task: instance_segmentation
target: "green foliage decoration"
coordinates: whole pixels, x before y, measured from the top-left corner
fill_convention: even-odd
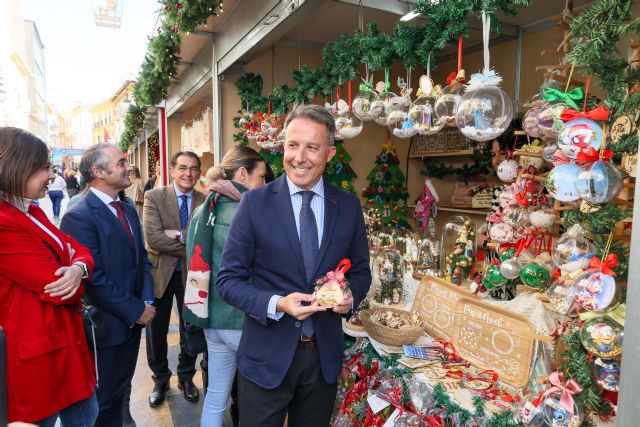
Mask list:
[[[330,162],[326,166],[324,174],[324,179],[331,184],[345,191],[354,193],[353,185],[352,181],[357,177],[350,164],[352,157],[345,149],[343,140],[335,140],[334,144],[336,148],[336,153]]]
[[[129,106],[127,113],[124,120],[124,130],[118,143],[118,147],[124,152],[127,152],[137,139],[143,126],[144,120],[144,108],[131,103]]]
[[[477,175],[486,175],[490,173],[491,159],[490,152],[485,150],[475,149],[471,156],[472,163],[468,164],[466,163],[460,167],[456,167],[452,165],[447,165],[437,162],[426,165],[422,173],[425,176],[437,178],[441,179],[450,175],[455,175],[458,181],[466,183],[473,177]]]

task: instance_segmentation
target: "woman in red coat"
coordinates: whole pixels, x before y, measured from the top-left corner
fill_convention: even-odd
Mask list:
[[[20,129],[5,127],[0,129],[0,323],[6,335],[8,414],[8,422],[20,421],[35,423],[41,426],[53,426],[59,417],[63,426],[93,426],[98,410],[94,389],[96,385],[93,360],[84,333],[83,322],[79,309],[83,290],[82,279],[87,277],[93,267],[93,261],[89,250],[56,228],[40,208],[30,202],[45,196],[50,175],[49,152],[45,143],[35,136]]]

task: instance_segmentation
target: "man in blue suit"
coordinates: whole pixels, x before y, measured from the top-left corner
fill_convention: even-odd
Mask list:
[[[335,131],[334,119],[325,108],[313,105],[295,107],[285,121],[284,166],[286,174],[268,185],[244,194],[235,215],[226,240],[216,286],[222,298],[246,313],[243,333],[238,351],[240,416],[240,426],[282,426],[287,412],[289,427],[328,426],[332,412],[343,356],[342,315],[346,315],[365,297],[371,282],[369,255],[362,212],[358,199],[324,182],[322,177],[326,164],[336,154],[333,139]],[[314,281],[336,268],[342,259],[349,259],[353,267],[345,274],[351,285],[342,302],[331,310],[319,305],[314,294]]]
[[[106,334],[97,341],[98,382],[97,395],[100,411],[95,426],[122,427],[123,395],[134,374],[140,343],[141,329],[153,319],[155,312],[153,305],[153,284],[150,264],[144,247],[139,219],[134,207],[121,199],[121,191],[131,185],[130,174],[132,167],[119,149],[111,144],[97,144],[86,150],[80,162],[80,170],[84,179],[90,186],[89,191],[64,215],[60,228],[91,250],[95,264],[94,271],[86,288],[85,298],[98,309],[105,325]]]

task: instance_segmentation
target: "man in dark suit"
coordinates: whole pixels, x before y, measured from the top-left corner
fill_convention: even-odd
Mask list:
[[[132,168],[120,150],[111,144],[97,144],[86,150],[80,162],[80,171],[91,189],[63,217],[61,229],[90,249],[95,262],[94,271],[86,288],[86,298],[90,304],[96,306],[104,322],[106,334],[97,340],[98,382],[97,395],[100,411],[95,426],[122,427],[124,390],[129,386],[134,373],[140,344],[141,329],[153,319],[155,312],[153,305],[153,284],[150,265],[144,248],[140,223],[134,207],[120,199],[119,192],[131,185],[130,176]]]
[[[199,397],[199,392],[193,381],[196,357],[187,353],[185,345],[185,329],[181,314],[184,301],[185,286],[187,274],[186,261],[186,235],[191,214],[205,199],[205,194],[193,189],[200,174],[201,161],[195,153],[188,151],[176,153],[171,160],[171,169],[172,185],[151,190],[145,193],[143,216],[145,240],[150,261],[153,267],[152,274],[154,281],[157,316],[146,328],[146,344],[148,365],[152,369],[155,386],[149,398],[150,407],[155,407],[163,403],[172,373],[169,367],[167,357],[167,336],[174,299],[177,303],[180,320],[180,351],[177,368],[178,385],[187,401],[196,402]]]
[[[294,108],[285,121],[284,165],[286,174],[269,184],[244,195],[236,212],[225,244],[216,285],[223,299],[247,313],[238,353],[240,416],[242,426],[282,426],[287,412],[289,426],[327,426],[331,416],[343,357],[341,315],[346,315],[365,297],[371,282],[369,255],[363,217],[359,202],[355,197],[324,182],[322,176],[326,164],[335,154],[333,143],[335,124],[332,116],[323,107],[311,105]],[[331,310],[319,305],[313,292],[315,280],[336,269],[341,259],[350,259],[353,268],[345,274],[351,285],[341,303]]]

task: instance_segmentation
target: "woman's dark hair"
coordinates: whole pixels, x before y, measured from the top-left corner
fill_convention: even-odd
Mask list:
[[[269,183],[273,181],[274,181],[275,177],[272,169],[267,161],[265,160],[266,173],[265,174],[265,183]]]
[[[140,171],[138,167],[134,165],[132,167],[132,174],[138,179],[142,178],[141,177]]]
[[[49,163],[49,150],[45,142],[36,136],[24,130],[12,127],[0,127],[0,197],[12,203],[26,195],[26,188],[28,179],[41,169],[46,168]]]

